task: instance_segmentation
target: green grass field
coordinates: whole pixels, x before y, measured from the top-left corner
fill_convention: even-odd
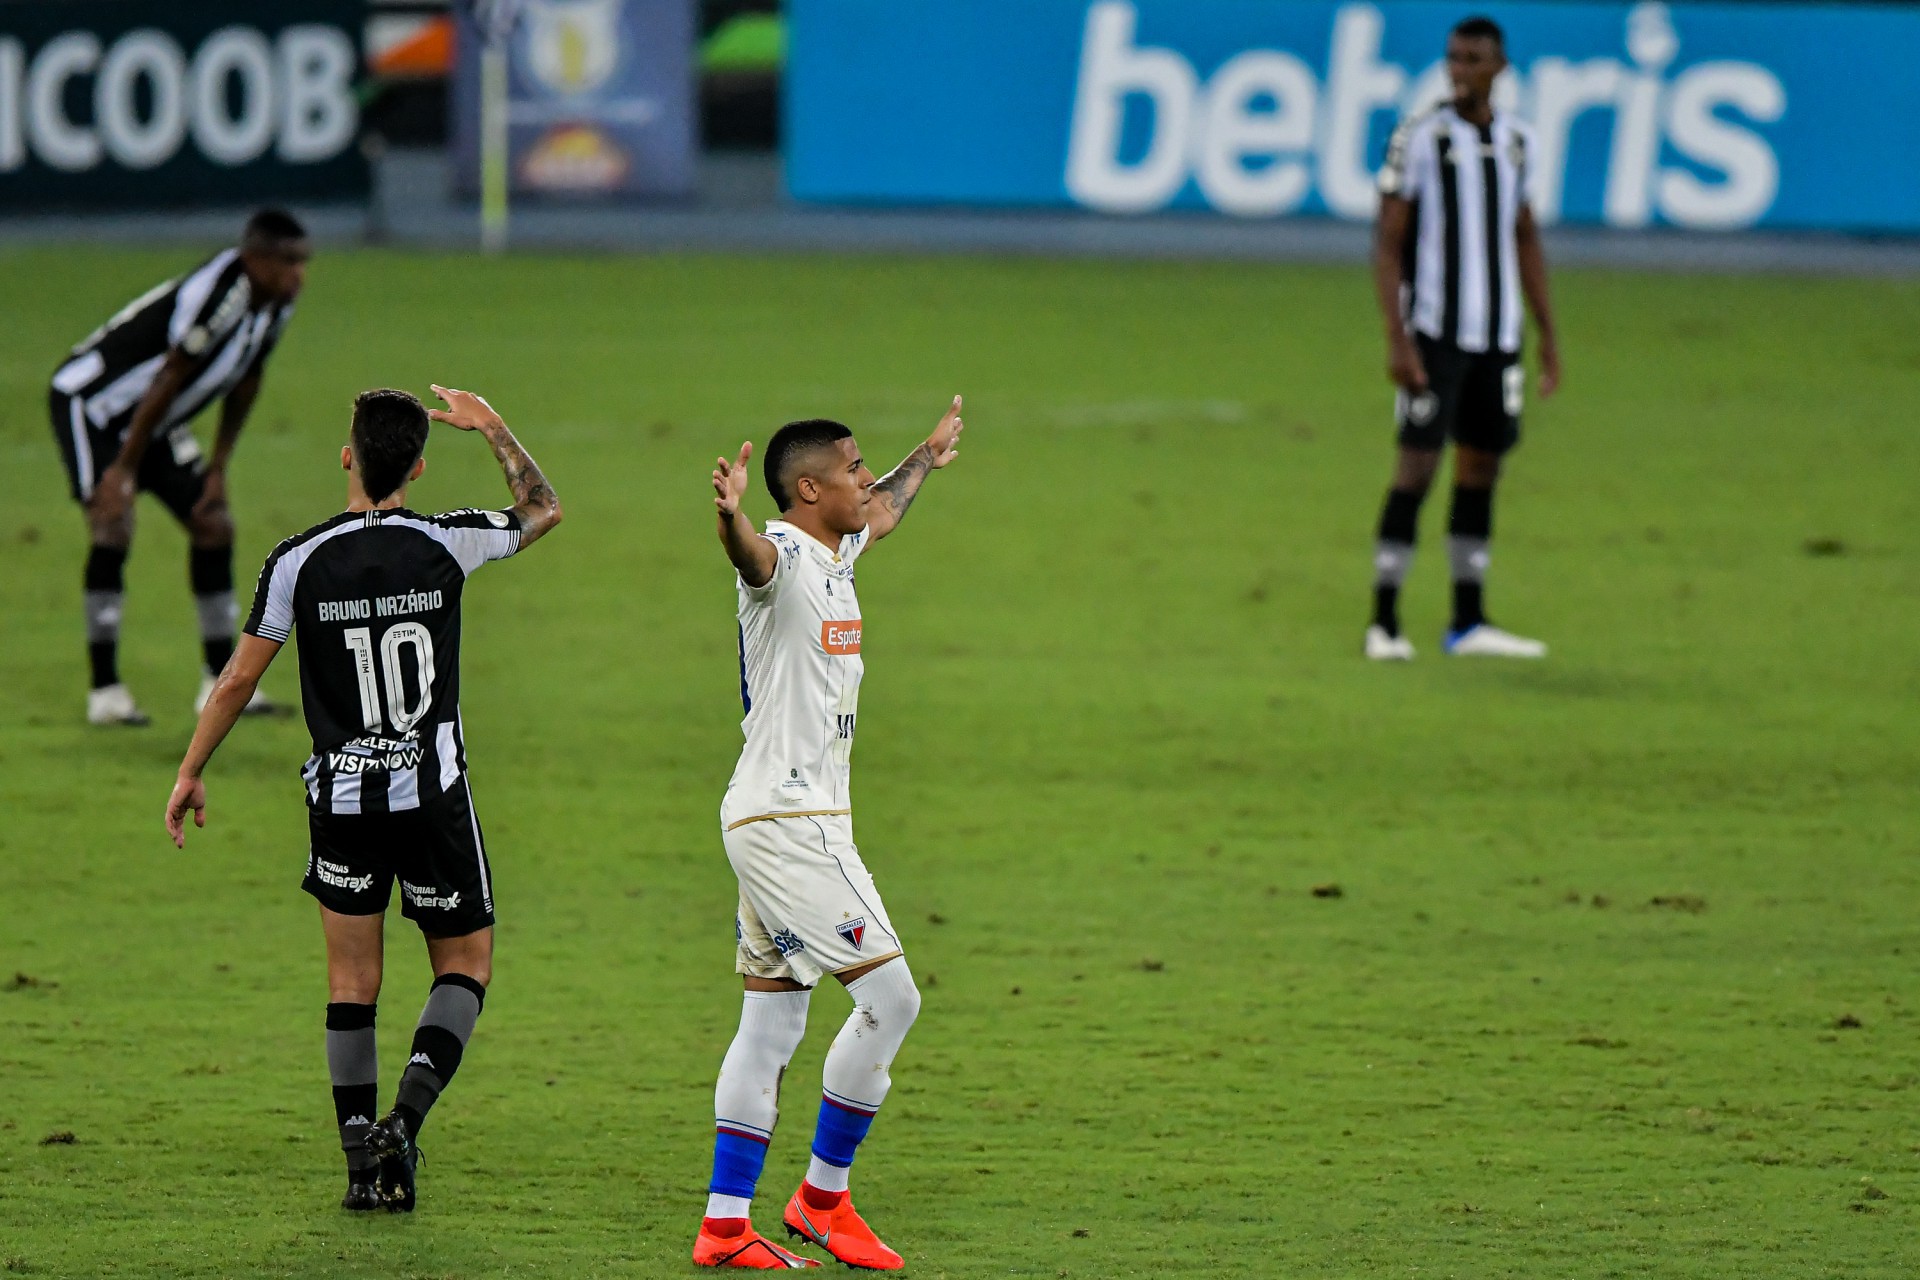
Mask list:
[[[86,730],[78,590],[83,539],[44,419],[44,382],[65,346],[190,253],[0,252],[0,455],[14,480],[0,530],[6,598],[0,724],[0,1273],[45,1276],[680,1276],[707,1182],[713,1074],[737,1017],[729,877],[715,814],[739,741],[732,584],[711,528],[711,460],[794,415],[843,416],[882,463],[907,452],[956,390],[968,395],[966,448],[861,572],[869,667],[856,772],[860,836],[928,997],[854,1181],[863,1209],[922,1277],[1910,1277],[1920,1270],[1920,867],[1917,511],[1920,291],[1915,285],[1565,273],[1559,280],[1568,386],[1532,413],[1497,517],[1494,616],[1555,646],[1537,667],[1441,660],[1444,500],[1431,503],[1406,608],[1422,659],[1392,670],[1360,662],[1372,525],[1389,461],[1387,398],[1365,280],[1358,270],[875,259],[322,257],[235,466],[242,572],[344,500],[335,458],[353,391],[443,382],[487,391],[551,474],[569,515],[552,540],[480,576],[467,596],[466,719],[502,918],[494,992],[462,1073],[430,1124],[418,1215],[348,1220],[322,1056],[323,955],[303,870],[299,722],[246,723],[211,768],[209,826],[176,854],[160,827],[198,673],[181,535],[149,501],[132,565],[124,669],[157,722],[142,733]],[[770,1227],[804,1164],[820,1058],[846,1002],[825,990],[791,1077],[758,1215]],[[437,437],[415,506],[500,502],[504,489],[480,442]],[[427,983],[421,948],[395,915],[381,1043],[395,1074]],[[266,687],[298,696],[287,659]]]

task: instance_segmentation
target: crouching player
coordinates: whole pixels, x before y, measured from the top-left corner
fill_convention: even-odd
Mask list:
[[[750,442],[713,472],[720,539],[736,571],[745,745],[720,811],[725,849],[739,880],[736,967],[746,984],[740,1028],[723,1061],[716,1091],[717,1134],[709,1201],[692,1257],[701,1265],[771,1269],[819,1265],[756,1234],[749,1208],[776,1121],[780,1080],[803,1035],[811,989],[825,973],[843,982],[855,1005],[828,1052],[809,1172],[784,1211],[786,1230],[852,1267],[899,1269],[902,1257],[879,1240],[855,1210],[848,1191],[850,1165],[890,1086],[889,1067],[918,1013],[920,998],[892,925],[853,840],[848,778],[863,665],[854,565],[868,545],[896,529],[928,474],[952,462],[962,426],[958,396],[931,436],[885,477],[875,481],[846,426],[820,419],[790,423],[775,433],[766,450],[763,476],[781,515],[758,533],[740,508],[749,480]]]

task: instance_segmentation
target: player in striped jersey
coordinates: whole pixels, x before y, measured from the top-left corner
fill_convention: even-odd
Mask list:
[[[225,249],[183,276],[164,282],[130,303],[76,347],[53,376],[49,393],[50,417],[74,497],[84,506],[91,541],[84,579],[84,604],[92,678],[87,717],[94,724],[144,725],[148,721],[119,677],[117,657],[126,561],[133,536],[135,495],[140,489],[154,494],[186,529],[190,540],[189,577],[196,601],[206,666],[196,711],[233,650],[235,614],[232,578],[233,528],[225,492],[228,463],[259,391],[266,363],[288,324],[312,248],[302,225],[283,211],[267,210],[252,216],[237,248]],[[190,429],[193,418],[217,398],[225,401],[210,462]],[[273,709],[257,698],[250,711]]]
[[[1526,125],[1492,105],[1493,85],[1507,65],[1501,29],[1488,18],[1468,18],[1452,29],[1445,52],[1453,99],[1402,121],[1379,177],[1381,196],[1374,255],[1375,289],[1387,328],[1389,376],[1397,387],[1398,457],[1380,524],[1375,559],[1375,609],[1363,650],[1371,660],[1411,659],[1415,649],[1401,631],[1397,600],[1413,556],[1419,510],[1437,472],[1445,443],[1453,441],[1455,468],[1449,535],[1454,611],[1443,645],[1450,655],[1543,658],[1546,645],[1502,630],[1488,622],[1483,601],[1495,487],[1504,455],[1518,442],[1525,376],[1521,360],[1523,294],[1539,332],[1540,393],[1551,396],[1561,377],[1542,240],[1526,194],[1531,139]]]
[[[378,390],[358,396],[341,464],[348,473],[347,511],[281,543],[266,561],[240,645],[209,696],[167,805],[166,824],[175,843],[184,848],[186,813],[203,826],[206,795],[201,775],[283,644],[298,631],[303,702],[314,749],[302,772],[308,800],[311,847],[303,888],[319,901],[328,960],[327,1054],[349,1186],[343,1208],[412,1210],[416,1136],[429,1108],[455,1073],[481,1008],[491,971],[493,907],[487,859],[468,784],[459,699],[461,601],[467,577],[484,563],[516,554],[560,522],[561,507],[549,484],[497,414],[478,395],[434,387],[450,408],[430,412],[405,391]],[[401,884],[402,913],[421,928],[435,977],[390,1114],[376,1124],[375,1002],[382,980],[383,920],[395,879]],[[516,499],[512,509],[417,515],[404,506],[408,484],[422,473],[430,418],[486,437]]]
[[[953,461],[963,426],[958,396],[931,435],[888,475],[875,481],[847,427],[820,418],[787,423],[767,443],[763,478],[781,514],[758,531],[740,507],[749,483],[751,443],[713,472],[721,544],[736,571],[744,745],[720,812],[724,848],[739,880],[735,963],[745,987],[740,1027],[723,1060],[715,1094],[716,1136],[708,1202],[692,1255],[697,1265],[764,1270],[819,1265],[764,1238],[750,1224],[750,1208],[777,1116],[779,1083],[804,1033],[811,990],[828,973],[845,986],[855,1005],[827,1054],[809,1170],[783,1213],[785,1229],[852,1267],[899,1270],[904,1260],[876,1236],[852,1205],[849,1167],[891,1084],[890,1065],[918,1013],[920,998],[890,919],[853,838],[849,771],[864,667],[854,565],[871,546],[896,530],[927,476]]]

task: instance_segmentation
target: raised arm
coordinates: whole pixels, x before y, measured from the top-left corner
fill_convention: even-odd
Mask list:
[[[1539,391],[1543,397],[1550,396],[1556,391],[1562,376],[1549,289],[1548,272],[1540,229],[1529,204],[1522,204],[1517,218],[1515,232],[1522,288],[1539,333],[1540,365]]]
[[[1376,298],[1384,323],[1388,352],[1388,374],[1392,382],[1410,393],[1417,394],[1427,389],[1427,376],[1417,347],[1407,327],[1401,299],[1403,248],[1408,231],[1412,207],[1410,200],[1394,195],[1382,195],[1375,228],[1372,262]]]
[[[479,431],[487,440],[501,468],[515,502],[513,510],[521,526],[520,548],[524,549],[560,523],[563,513],[559,499],[536,463],[522,447],[496,411],[478,394],[435,385],[431,388],[448,406],[447,410],[430,409],[430,418],[466,431]]]
[[[962,420],[962,397],[956,394],[950,407],[931,435],[894,469],[873,485],[868,528],[873,539],[883,538],[899,526],[928,474],[949,464],[957,455],[957,442],[965,426]]]
[[[201,713],[191,742],[183,760],[167,805],[165,820],[168,833],[178,848],[185,848],[185,815],[192,810],[196,826],[205,827],[206,793],[202,777],[205,767],[231,730],[256,690],[259,681],[283,645],[251,634],[243,634],[232,657],[219,675]]]
[[[729,559],[749,588],[759,588],[770,582],[776,570],[778,553],[772,542],[761,536],[741,510],[741,503],[750,480],[749,462],[752,451],[751,442],[744,442],[737,458],[733,462],[719,457],[712,478],[716,499],[719,538]]]

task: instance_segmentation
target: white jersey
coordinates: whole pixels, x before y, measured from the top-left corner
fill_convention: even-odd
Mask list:
[[[763,534],[778,551],[773,577],[758,589],[737,581],[744,747],[721,808],[723,826],[769,817],[850,813],[850,763],[862,676],[861,615],[855,591],[854,564],[870,538],[867,529],[845,536],[834,549],[785,521],[769,521]]]

